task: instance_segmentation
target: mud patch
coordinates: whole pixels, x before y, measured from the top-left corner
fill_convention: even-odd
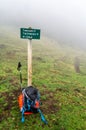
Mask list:
[[[0,108],[3,108],[0,113],[0,122],[2,122],[2,121],[10,116],[11,116],[12,108],[16,108],[14,109],[18,108],[18,96],[19,96],[21,92],[19,88],[18,90],[14,90],[14,91],[7,93],[9,92],[4,92],[0,94],[0,98],[4,98],[3,99],[0,103]],[[47,90],[43,91],[42,91],[41,95],[41,99],[42,105],[40,105],[40,109],[44,112],[42,113],[51,114],[58,112],[58,111],[60,108],[58,104],[59,104],[59,101],[54,99],[54,93]],[[45,94],[47,98],[45,99],[47,100],[42,99],[42,95],[43,97]]]
[[[5,49],[7,46],[3,44],[0,44],[0,48],[3,49]]]
[[[54,94],[56,93],[46,90],[45,91],[41,93],[41,98],[44,94],[46,96],[46,100],[44,100],[42,99],[41,101],[43,105],[41,106],[41,110],[42,109],[44,113],[48,114],[52,114],[58,112],[60,108],[59,106],[59,102],[58,99],[54,99]]]
[[[15,91],[8,93],[9,92],[4,92],[0,94],[0,98],[2,99],[0,103],[1,112],[0,113],[0,122],[7,118],[7,117],[11,116],[11,112],[10,114],[12,107],[13,107],[17,105],[18,107],[18,102],[17,102],[19,94],[20,94],[20,91],[19,90],[15,90]]]

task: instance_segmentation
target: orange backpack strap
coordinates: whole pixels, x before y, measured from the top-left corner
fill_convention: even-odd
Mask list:
[[[21,93],[18,98],[18,100],[20,111],[23,106],[24,102],[24,100],[23,102],[24,98],[24,95]]]

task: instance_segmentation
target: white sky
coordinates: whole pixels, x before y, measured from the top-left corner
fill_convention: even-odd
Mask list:
[[[63,37],[63,40],[68,39],[69,39],[70,42],[75,39],[75,41],[80,42],[84,44],[85,44],[86,37],[85,39],[86,31],[86,0],[0,0],[0,16],[1,22],[4,22],[4,24],[9,23],[17,24],[21,26],[25,25],[26,27],[30,25],[30,26],[40,28],[47,31],[46,32],[52,33],[50,34],[52,35],[56,35],[58,39],[62,39]]]

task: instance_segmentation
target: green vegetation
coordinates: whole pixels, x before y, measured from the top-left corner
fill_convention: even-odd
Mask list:
[[[48,125],[46,125],[41,122],[39,114],[35,114],[28,116],[25,117],[25,123],[21,123],[21,113],[20,113],[17,100],[20,93],[19,77],[19,73],[17,70],[17,64],[20,60],[22,64],[23,84],[23,86],[27,86],[27,40],[21,40],[19,37],[19,32],[17,32],[15,28],[9,28],[3,29],[2,27],[0,34],[0,129],[3,130],[28,130],[26,129],[33,130],[85,130],[86,128],[86,59],[86,53],[78,48],[76,50],[75,48],[71,46],[71,47],[64,45],[60,45],[55,41],[54,40],[43,37],[38,41],[33,40],[32,44],[33,52],[33,66],[32,64],[33,70],[33,85],[38,88],[41,94],[41,103],[42,101],[41,109],[43,112],[45,116],[48,121]],[[74,59],[77,55],[78,56],[80,60],[80,67],[81,73],[76,73],[74,69]]]

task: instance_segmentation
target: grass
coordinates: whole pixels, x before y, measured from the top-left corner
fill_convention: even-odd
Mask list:
[[[45,125],[41,122],[39,114],[35,114],[28,116],[25,117],[25,123],[21,124],[21,113],[20,113],[17,100],[20,93],[19,74],[17,70],[17,64],[20,60],[22,64],[23,86],[27,87],[27,40],[21,40],[19,37],[19,33],[15,28],[11,28],[3,29],[3,27],[0,36],[0,71],[0,129],[3,130],[27,130],[25,129],[33,130],[39,130],[37,129],[44,130],[85,130],[86,128],[86,60],[85,62],[86,57],[86,53],[78,48],[76,50],[76,48],[60,44],[53,40],[43,37],[39,41],[33,40],[32,44],[33,58],[33,65],[32,63],[33,70],[32,81],[34,86],[38,88],[40,92],[42,105],[40,107],[48,121],[48,125]],[[81,73],[76,73],[74,69],[74,59],[77,55],[78,56],[80,60],[80,67]]]

